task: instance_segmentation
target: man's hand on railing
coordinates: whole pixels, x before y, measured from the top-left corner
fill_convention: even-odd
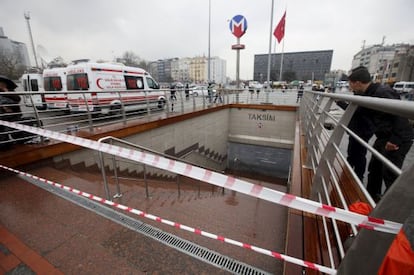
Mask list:
[[[385,150],[388,151],[397,151],[399,148],[399,146],[390,142],[387,142],[385,146]]]

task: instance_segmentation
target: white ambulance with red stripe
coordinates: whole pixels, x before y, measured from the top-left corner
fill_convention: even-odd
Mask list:
[[[55,68],[51,68],[43,70],[43,84],[45,92],[53,92],[51,91],[58,92],[53,94],[49,93],[45,93],[44,97],[48,108],[51,109],[64,109],[68,110],[68,103],[66,91],[67,91],[66,86],[66,67],[57,67]]]
[[[84,112],[88,110],[92,112],[96,112],[104,114],[112,114],[120,111],[122,106],[128,111],[146,108],[148,103],[161,109],[164,108],[166,100],[164,92],[160,92],[158,83],[143,69],[135,67],[131,67],[120,64],[88,62],[87,60],[73,63],[67,67],[67,81],[68,99],[69,107],[72,112]],[[71,93],[71,91],[82,91],[86,93]]]
[[[43,83],[42,73],[26,73],[22,75],[21,80],[23,90],[27,92],[38,92],[36,93],[25,95],[23,97],[23,101],[26,106],[31,107],[34,105],[39,110],[45,110],[47,107],[45,100],[43,90],[44,92],[43,85],[42,87]]]

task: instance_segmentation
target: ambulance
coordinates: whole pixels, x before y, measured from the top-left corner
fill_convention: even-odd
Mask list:
[[[27,92],[39,92],[39,93],[28,95],[24,95],[23,97],[23,101],[26,106],[31,107],[35,105],[38,110],[44,110],[48,107],[47,106],[45,102],[44,95],[42,92],[44,91],[43,86],[43,77],[41,73],[24,73],[21,78],[21,82],[23,86],[23,90]]]
[[[56,67],[54,68],[48,68],[43,71],[43,87],[46,92],[57,92],[55,93],[45,93],[44,97],[48,108],[51,109],[62,109],[68,110],[68,102],[66,92],[67,91],[66,86],[66,67]]]
[[[159,90],[159,85],[144,69],[126,66],[119,63],[99,63],[86,61],[76,61],[67,67],[67,85],[68,95],[67,95],[69,106],[71,112],[84,112],[89,111],[94,113],[109,114],[120,113],[122,105],[127,111],[145,109],[148,103],[160,109],[164,108],[166,101],[165,94]],[[81,91],[84,93],[71,93],[71,91]]]

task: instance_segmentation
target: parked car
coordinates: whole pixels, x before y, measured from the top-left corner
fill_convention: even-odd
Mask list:
[[[200,95],[200,96],[204,96],[207,97],[208,95],[208,88],[205,86],[197,86],[193,87],[190,87],[190,95],[192,95],[196,97]],[[212,91],[212,97],[216,92],[216,90],[214,88]]]
[[[395,90],[401,94],[407,94],[413,91],[414,89],[414,82],[408,82],[402,81],[400,82],[396,82],[393,87],[394,89]]]

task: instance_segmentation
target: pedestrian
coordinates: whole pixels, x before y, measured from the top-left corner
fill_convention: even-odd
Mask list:
[[[300,85],[297,92],[297,99],[296,103],[298,103],[302,97],[304,92],[304,88],[303,85]]]
[[[223,104],[222,93],[222,86],[220,83],[219,86],[215,94],[214,101],[215,104],[218,98],[218,100],[221,104],[222,102]]]
[[[256,96],[257,100],[259,98],[259,94],[261,89],[262,88],[258,86],[260,85],[256,86],[256,94],[257,98]]]
[[[401,169],[406,155],[410,149],[413,142],[413,130],[407,118],[405,118],[395,115],[374,110],[367,110],[364,114],[367,119],[369,119],[376,137],[373,147],[380,153]],[[349,80],[350,88],[354,93],[366,96],[394,99],[400,99],[400,95],[391,88],[371,81],[370,74],[366,67],[361,66],[354,69],[348,78]],[[384,180],[387,191],[397,177],[393,172],[389,169],[378,159],[372,155],[368,168],[368,180],[367,189],[372,198],[376,201],[379,201],[382,195],[381,189]]]
[[[287,88],[287,86],[286,85],[282,85],[282,93],[285,93],[285,91]]]
[[[353,137],[350,134],[348,139],[347,156],[347,160],[350,165],[362,183],[363,182],[367,161],[366,156],[367,152],[367,148],[364,146]],[[371,121],[367,115],[368,109],[361,107],[357,107],[347,127],[363,140],[368,143],[368,142],[372,137],[374,133],[374,127]],[[348,103],[341,101],[337,101],[336,104],[344,110],[348,107]]]
[[[252,99],[253,97],[254,91],[254,87],[250,85],[249,84],[248,90],[249,88],[249,92],[251,96],[250,98]]]
[[[171,83],[170,88],[170,99],[171,101],[176,100],[177,100],[176,95],[176,88],[177,88],[175,84],[173,83]]]
[[[185,94],[186,100],[189,100],[190,90],[189,89],[189,85],[190,84],[186,83],[185,90]]]
[[[213,83],[211,82],[208,83],[208,89],[207,87],[208,91],[208,95],[209,103],[212,103],[213,95]]]
[[[6,95],[2,93],[9,92],[13,92],[17,86],[14,82],[7,77],[0,75],[0,120],[8,121],[13,122],[21,120],[22,116],[21,109],[19,105],[21,99],[19,95],[14,95],[12,94]],[[10,135],[13,130],[0,124],[0,149],[6,149],[10,147],[11,143],[7,141],[11,140]]]
[[[0,113],[3,114],[7,113],[10,115],[5,115],[1,116],[1,120],[11,121],[15,121],[21,118],[21,110],[19,105],[18,105],[21,99],[19,95],[8,95],[0,94]],[[5,76],[0,75],[0,92],[13,92],[17,86],[14,82]]]

